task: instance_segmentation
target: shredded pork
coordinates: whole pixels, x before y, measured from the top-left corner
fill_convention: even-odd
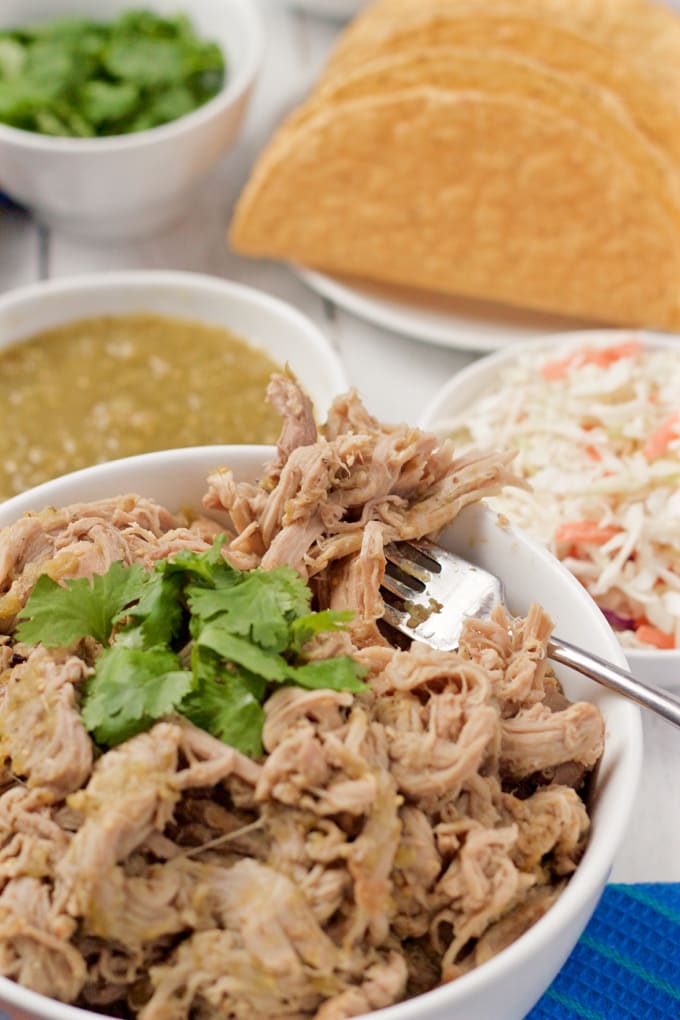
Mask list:
[[[395,650],[379,629],[385,542],[434,535],[470,502],[495,493],[513,478],[504,455],[457,457],[448,445],[407,426],[383,426],[368,414],[354,392],[337,399],[324,429],[316,430],[309,402],[291,378],[273,378],[269,396],[285,420],[275,460],[259,485],[239,481],[226,466],[209,477],[205,507],[228,512],[233,526],[224,554],[241,569],[289,563],[310,581],[319,607],[352,608],[356,615],[348,631],[317,638],[308,650],[311,658],[351,653],[367,668],[367,693],[281,688],[265,702],[264,758],[253,761],[179,717],[169,717],[104,754],[94,747],[78,710],[94,652],[85,642],[61,651],[19,645],[12,637],[16,616],[42,572],[57,579],[102,573],[116,559],[148,565],[180,548],[206,549],[217,527],[202,518],[190,525],[149,501],[131,496],[29,515],[0,533],[0,902],[0,973],[53,998],[144,1020],[307,1018],[338,1020],[370,1012],[458,977],[503,949],[549,908],[582,855],[590,824],[582,795],[585,779],[603,751],[603,724],[596,707],[564,699],[545,657],[551,622],[537,605],[525,619],[513,619],[500,607],[489,621],[467,624],[458,652],[443,654],[421,645]]]

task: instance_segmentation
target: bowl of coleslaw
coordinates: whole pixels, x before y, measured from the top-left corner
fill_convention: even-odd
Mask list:
[[[513,346],[478,360],[448,380],[422,417],[420,425],[452,439],[461,448],[511,446],[516,452],[514,471],[528,486],[512,488],[490,501],[497,510],[544,545],[573,572],[599,606],[623,646],[632,671],[644,681],[668,687],[680,686],[680,337],[656,333],[598,330],[553,335]]]

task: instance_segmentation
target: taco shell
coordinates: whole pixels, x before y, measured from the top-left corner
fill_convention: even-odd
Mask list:
[[[342,76],[324,80],[306,103],[290,119],[286,127],[294,126],[330,104],[364,96],[385,94],[402,88],[425,84],[445,88],[480,88],[486,91],[519,94],[545,101],[569,113],[575,96],[580,108],[574,115],[588,118],[604,108],[607,121],[616,118],[647,136],[648,141],[658,146],[660,159],[667,155],[677,168],[680,164],[680,112],[644,82],[634,91],[634,99],[622,95],[617,87],[623,79],[631,87],[631,71],[623,64],[619,65],[598,47],[551,27],[549,33],[556,31],[559,37],[560,67],[549,65],[512,48],[474,48],[468,40],[482,41],[475,21],[475,33],[460,33],[462,40],[457,46],[403,47],[363,64]],[[586,52],[589,57],[602,57],[595,67],[601,73],[588,75],[570,73],[571,66],[584,67]],[[592,70],[594,62],[591,58],[588,62]]]
[[[371,62],[405,52],[415,53],[434,47],[468,47],[477,52],[500,50],[535,61],[552,70],[607,90],[624,104],[640,129],[670,154],[680,166],[680,19],[669,16],[678,36],[671,68],[665,72],[653,68],[651,59],[633,59],[621,45],[617,48],[605,44],[603,27],[598,20],[599,32],[589,36],[565,16],[566,3],[557,4],[548,0],[504,0],[491,4],[483,0],[431,0],[416,4],[405,0],[383,0],[350,26],[342,36],[321,79],[320,88],[342,81]],[[574,3],[573,11],[582,10],[582,24],[588,22],[582,9],[595,7],[593,1]],[[663,34],[664,50],[672,50],[673,34]],[[610,0],[623,12],[631,0]],[[548,13],[556,8],[563,8],[561,18],[551,20]],[[670,61],[661,61],[656,68],[664,68]],[[638,45],[636,54],[645,48]]]
[[[423,32],[430,32],[431,41],[458,43],[462,41],[448,38],[447,19],[473,20],[477,16],[488,29],[491,18],[505,23],[509,39],[513,31],[511,24],[513,17],[536,22],[535,30],[540,36],[541,24],[552,24],[622,57],[631,69],[667,92],[670,99],[676,99],[680,88],[680,19],[664,5],[644,0],[374,0],[359,17],[352,22],[341,37],[327,66],[326,74],[330,76],[346,62],[355,64],[387,50],[406,34],[413,38]],[[549,62],[559,59],[560,53],[553,50]]]
[[[278,257],[335,272],[611,322],[680,327],[680,236],[675,198],[663,189],[654,162],[634,164],[622,144],[604,143],[597,131],[543,103],[521,97],[475,91],[416,87],[340,103],[302,123],[262,164],[239,202],[231,233],[232,244],[243,253]]]
[[[237,205],[230,231],[231,246],[245,254],[278,258],[337,274],[450,295],[469,297],[614,324],[680,330],[680,18],[643,0],[377,0],[344,32],[311,97],[286,120],[262,154]]]

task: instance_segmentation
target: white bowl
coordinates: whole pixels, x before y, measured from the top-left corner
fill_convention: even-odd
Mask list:
[[[294,9],[324,17],[344,20],[356,15],[368,5],[369,0],[277,0],[281,3]]]
[[[160,228],[183,210],[192,193],[235,140],[262,57],[262,31],[256,5],[250,0],[195,0],[181,5],[174,0],[150,0],[142,6],[161,14],[172,15],[185,8],[197,33],[221,46],[227,63],[226,83],[218,95],[196,110],[168,124],[135,134],[90,139],[51,137],[0,124],[0,181],[4,190],[17,201],[30,207],[41,220],[82,236],[101,238],[141,235]],[[68,14],[110,20],[132,5],[125,0],[52,0],[4,0],[0,7],[0,28],[18,27]]]
[[[305,316],[290,305],[261,291],[216,277],[188,272],[157,270],[133,270],[101,273],[55,279],[16,289],[0,296],[0,348],[60,325],[89,317],[146,312],[197,321],[226,328],[255,348],[259,349],[282,367],[288,364],[312,400],[319,420],[324,418],[333,399],[348,387],[343,365],[323,333]]]
[[[520,1020],[543,993],[571,951],[597,903],[628,822],[641,767],[642,741],[638,708],[567,670],[557,669],[569,696],[596,701],[605,717],[607,734],[604,756],[595,776],[590,802],[592,829],[586,854],[559,900],[535,926],[502,953],[461,979],[379,1012],[382,1020]],[[484,506],[474,505],[465,510],[443,537],[445,545],[498,572],[506,581],[509,608],[523,613],[534,600],[540,600],[556,621],[560,634],[621,665],[625,656],[607,624],[576,580],[551,556],[520,533],[498,523],[494,514]],[[89,468],[38,487],[0,505],[0,527],[9,524],[26,510],[106,497],[132,491],[158,500],[170,508],[199,506],[207,472],[219,465],[230,465],[238,477],[255,481],[274,451],[265,447],[206,447],[151,454]],[[102,1016],[54,1001],[0,978],[0,1007],[15,1020],[26,1020],[26,1016],[48,1020],[100,1020]]]
[[[556,334],[524,342],[484,357],[452,376],[435,397],[421,417],[419,424],[426,429],[431,429],[454,411],[458,413],[485,394],[491,393],[502,379],[505,369],[513,363],[521,352],[530,351],[537,359],[554,349],[573,342],[580,346],[590,343],[615,343],[632,336],[654,346],[676,349],[680,358],[680,338],[667,334],[629,330],[583,330],[578,332]],[[630,669],[635,676],[644,682],[664,687],[680,686],[680,650],[638,649],[625,648],[625,652]]]

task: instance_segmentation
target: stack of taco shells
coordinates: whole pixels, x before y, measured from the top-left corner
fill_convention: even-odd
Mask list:
[[[232,247],[245,254],[278,258],[342,275],[442,293],[477,298],[613,324],[680,330],[680,17],[645,0],[378,0],[343,33],[314,92],[284,123],[260,157],[238,203],[230,231]]]

